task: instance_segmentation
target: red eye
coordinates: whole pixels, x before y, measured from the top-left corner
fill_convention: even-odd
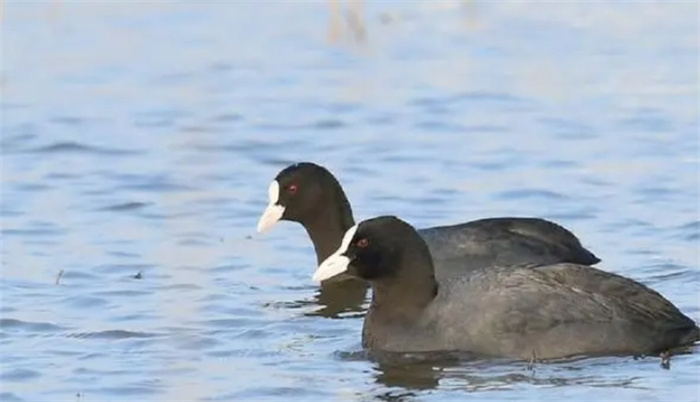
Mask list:
[[[365,238],[360,238],[356,243],[357,247],[361,248],[365,248],[369,245],[369,241]]]
[[[293,195],[297,192],[298,188],[297,185],[293,184],[290,184],[287,188],[288,193],[292,195]]]

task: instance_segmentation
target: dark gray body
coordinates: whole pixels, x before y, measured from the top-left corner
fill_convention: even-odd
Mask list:
[[[439,282],[448,277],[465,274],[475,269],[498,265],[507,265],[527,263],[537,263],[543,265],[565,262],[586,265],[591,265],[601,262],[599,258],[582,246],[578,238],[566,229],[552,222],[537,218],[488,218],[455,225],[421,229],[417,231],[428,246]]]
[[[527,359],[548,359],[582,355],[627,354],[650,354],[693,343],[700,338],[700,333],[694,321],[683,314],[660,294],[638,282],[591,267],[572,264],[557,264],[545,266],[521,265],[472,270],[471,274],[440,281],[437,294],[424,308],[409,314],[396,307],[406,303],[395,299],[378,304],[374,299],[366,317],[363,329],[363,344],[370,349],[395,352],[464,351],[483,355]]]

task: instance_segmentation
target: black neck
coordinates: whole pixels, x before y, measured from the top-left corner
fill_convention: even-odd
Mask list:
[[[431,276],[412,280],[396,281],[389,283],[378,281],[372,284],[373,294],[372,305],[376,308],[383,310],[391,311],[391,315],[395,315],[397,318],[401,316],[411,316],[417,311],[421,311],[437,296],[438,286],[433,276]]]
[[[302,223],[313,243],[317,259],[317,263],[320,263],[337,250],[346,231],[355,224],[350,205],[342,189],[337,188],[334,193],[329,194],[329,200],[323,204],[325,208],[313,212],[313,216],[307,217]]]
[[[376,313],[384,319],[403,321],[415,319],[437,295],[438,285],[435,279],[432,261],[423,257],[420,251],[407,252],[403,257],[402,269],[396,275],[372,281],[373,296],[371,304]]]
[[[363,332],[362,341],[364,347],[381,349],[385,348],[395,334],[391,334],[399,329],[403,332],[409,332],[414,329],[421,318],[425,309],[438,293],[438,286],[431,271],[426,274],[424,269],[422,274],[415,272],[411,276],[376,281],[372,281],[372,300],[363,325]]]

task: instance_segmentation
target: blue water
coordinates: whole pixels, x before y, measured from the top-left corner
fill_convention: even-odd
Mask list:
[[[637,279],[658,290],[693,318],[700,321],[700,193],[698,3],[633,1],[559,2],[372,2],[356,14],[333,15],[327,2],[86,2],[5,0],[2,18],[2,152],[0,320],[0,400],[32,402],[322,400],[594,400],[699,401],[700,347],[672,359],[670,370],[661,369],[659,359],[601,358],[537,365],[489,361],[388,365],[366,358],[360,347],[361,312],[319,316],[318,289],[310,278],[316,263],[311,244],[300,225],[282,222],[266,235],[255,234],[256,222],[267,201],[267,186],[279,169],[294,161],[311,160],[331,168],[345,187],[358,219],[395,213],[421,228],[492,216],[542,216],[567,226],[602,259],[601,268]]]

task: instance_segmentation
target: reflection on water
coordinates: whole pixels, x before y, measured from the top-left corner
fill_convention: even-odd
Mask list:
[[[489,390],[512,389],[524,384],[536,386],[557,387],[579,386],[592,387],[621,387],[633,389],[647,389],[639,377],[631,377],[619,372],[614,376],[603,375],[596,372],[596,367],[605,367],[615,370],[622,369],[623,364],[642,361],[654,364],[648,369],[657,370],[657,375],[663,375],[662,370],[671,370],[671,361],[694,352],[694,347],[677,348],[668,355],[645,357],[638,356],[604,357],[589,357],[583,356],[536,363],[502,359],[486,359],[459,352],[451,353],[447,352],[414,354],[386,353],[375,354],[359,353],[342,356],[346,359],[368,358],[374,362],[373,369],[375,382],[389,388],[400,388],[398,392],[391,391],[379,396],[390,400],[411,395],[417,395],[415,391],[433,389],[443,384],[447,388],[458,388],[465,391],[476,392]]]
[[[621,369],[620,363],[609,358],[591,359],[573,359],[545,365],[541,364],[532,367],[525,363],[502,360],[476,360],[463,356],[435,356],[424,361],[409,360],[403,361],[394,357],[391,361],[375,362],[372,370],[375,381],[380,387],[374,397],[384,400],[402,400],[406,397],[421,395],[420,391],[442,388],[474,393],[489,391],[522,389],[523,386],[545,387],[549,388],[578,386],[585,387],[606,388],[646,389],[640,377],[611,376],[597,373],[587,368],[594,366],[614,370]]]
[[[390,388],[398,387],[410,390],[423,390],[432,389],[438,386],[445,369],[458,366],[465,361],[458,356],[450,355],[446,353],[432,354],[419,359],[414,356],[405,356],[387,355],[373,356],[377,362],[373,368],[376,382]]]
[[[326,283],[316,289],[311,299],[307,299],[290,302],[278,303],[272,303],[276,308],[297,309],[302,308],[307,309],[311,307],[311,311],[304,313],[307,316],[318,316],[328,318],[362,318],[367,309],[367,297],[366,297],[368,286],[362,282],[354,281],[346,281],[344,282],[336,282]]]
[[[601,388],[619,388],[643,390],[649,389],[642,376],[626,374],[624,368],[631,364],[643,363],[648,374],[662,376],[665,368],[660,363],[661,359],[657,357],[642,358],[638,357],[600,357],[596,358],[582,357],[560,359],[546,363],[532,363],[502,359],[485,359],[460,352],[423,353],[419,354],[386,353],[372,354],[365,351],[357,351],[337,355],[343,361],[359,361],[367,359],[372,362],[372,375],[379,388],[375,388],[374,396],[383,400],[401,400],[406,397],[420,395],[422,391],[440,388],[475,393],[486,391],[522,389],[523,386],[545,387],[550,388],[575,386]],[[693,353],[691,348],[674,351],[674,356],[681,356]]]
[[[348,280],[348,281],[330,283],[320,286],[314,297],[315,304],[322,307],[312,314],[330,318],[336,317],[342,313],[363,313],[366,311],[365,301],[368,287],[367,284],[359,281]]]

